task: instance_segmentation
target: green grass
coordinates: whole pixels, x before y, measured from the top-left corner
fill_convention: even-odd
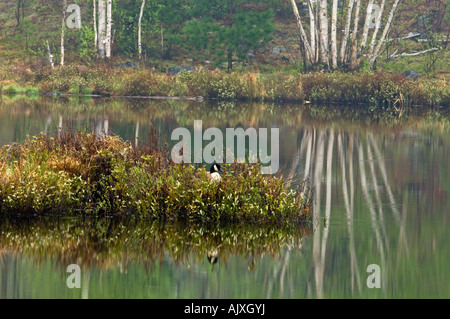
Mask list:
[[[11,85],[6,89],[6,92],[5,90],[6,94],[10,95],[14,95],[18,93],[19,92],[19,88],[15,87]]]
[[[18,86],[10,85],[4,90],[3,91],[3,86],[0,86],[0,93],[2,93],[2,92],[8,95],[27,94],[25,95],[35,96],[39,94],[39,89],[35,87],[26,87],[26,88]]]
[[[30,87],[25,89],[25,93],[29,95],[38,95],[39,93],[39,89],[35,87]]]

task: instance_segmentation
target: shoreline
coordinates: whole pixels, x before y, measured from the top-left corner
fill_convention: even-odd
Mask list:
[[[0,83],[0,95],[55,96],[111,97],[164,100],[190,100],[198,102],[214,100],[232,101],[285,102],[304,104],[347,104],[380,109],[403,109],[410,106],[418,105],[428,107],[450,107],[450,85],[445,79],[409,79],[400,74],[382,72],[348,73],[335,72],[331,73],[316,72],[303,74],[234,72],[229,73],[222,71],[187,71],[175,76],[163,73],[157,74],[148,69],[137,70],[130,72],[114,69],[91,68],[87,69],[77,66],[68,66],[52,71],[44,71],[33,76],[40,79],[32,82],[6,86]]]

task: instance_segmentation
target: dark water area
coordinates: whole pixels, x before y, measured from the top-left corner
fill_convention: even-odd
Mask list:
[[[174,129],[184,127],[193,130],[194,120],[202,120],[203,129],[216,127],[225,132],[225,128],[278,128],[280,169],[283,175],[295,182],[308,178],[315,189],[312,227],[277,228],[258,225],[184,225],[151,221],[68,218],[19,220],[0,218],[0,298],[446,298],[450,298],[449,271],[450,251],[448,229],[450,178],[449,156],[450,136],[450,119],[440,111],[415,109],[400,118],[392,113],[377,113],[341,106],[328,107],[256,103],[163,101],[112,99],[0,98],[0,145],[19,142],[38,133],[56,134],[58,127],[89,131],[98,134],[115,134],[132,143],[145,144],[149,131],[155,130],[165,136],[170,148],[174,145],[169,136]],[[77,264],[81,271],[81,288],[67,288],[67,266]]]

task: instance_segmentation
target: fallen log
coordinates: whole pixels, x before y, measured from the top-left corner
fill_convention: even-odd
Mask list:
[[[165,100],[187,100],[199,102],[201,102],[205,99],[201,96],[189,97],[181,97],[161,96],[110,96],[113,97],[120,97],[142,99],[146,99]]]
[[[185,100],[190,101],[203,102],[204,98],[201,96],[190,97],[164,96],[139,96],[117,95],[111,95],[89,94],[67,94],[61,93],[43,92],[45,93],[41,93],[41,95],[46,96],[72,96],[95,97],[114,97],[127,98],[144,99],[167,100]]]

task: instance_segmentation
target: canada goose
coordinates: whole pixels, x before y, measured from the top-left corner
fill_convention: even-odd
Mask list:
[[[209,251],[207,255],[207,259],[209,263],[213,265],[217,263],[218,259],[219,258],[217,249],[216,249]]]
[[[214,163],[211,167],[209,172],[207,174],[208,178],[213,181],[220,181],[222,177],[221,176],[219,172],[221,172],[221,168],[219,164]]]

